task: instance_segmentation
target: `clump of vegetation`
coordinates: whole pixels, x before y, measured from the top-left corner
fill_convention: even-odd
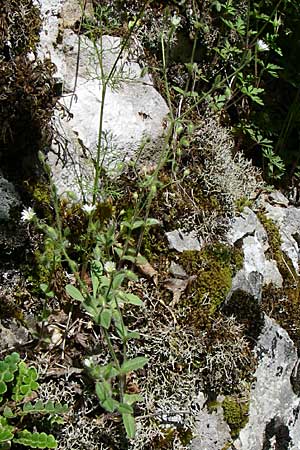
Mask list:
[[[33,367],[27,367],[26,363],[20,359],[19,354],[14,352],[0,361],[0,405],[1,409],[0,422],[0,446],[3,450],[11,447],[11,444],[20,444],[32,448],[57,448],[57,443],[53,435],[43,432],[31,431],[27,428],[33,428],[33,425],[39,429],[48,425],[40,420],[44,415],[53,424],[61,421],[60,416],[67,411],[67,405],[55,404],[50,401],[44,403],[40,401],[31,402],[33,395],[39,389],[37,370]]]
[[[213,315],[225,299],[231,287],[231,282],[234,275],[241,266],[242,262],[242,256],[238,250],[229,247],[223,244],[218,244],[214,245],[209,245],[205,247],[200,251],[184,251],[180,257],[180,262],[189,275],[198,275],[191,288],[191,295],[186,298],[184,307],[190,310],[190,316],[188,320],[191,320],[199,326],[201,322],[201,316],[203,316],[203,310],[205,310],[205,314]]]
[[[42,332],[48,325],[45,318],[56,316],[60,324],[53,325],[49,348],[54,360],[63,359],[84,381],[84,395],[92,397],[90,410],[86,405],[74,413],[65,433],[60,434],[65,448],[84,448],[85,442],[73,442],[81,431],[93,448],[152,449],[185,449],[192,437],[196,410],[194,403],[200,390],[214,396],[221,392],[226,395],[223,405],[224,415],[235,438],[246,422],[247,406],[238,397],[246,389],[242,382],[250,382],[255,363],[250,343],[262,322],[261,309],[239,293],[224,304],[234,275],[242,264],[241,251],[214,242],[227,231],[228,224],[238,205],[249,200],[252,192],[262,186],[259,174],[239,152],[228,132],[219,123],[235,124],[234,115],[240,116],[243,129],[236,127],[237,137],[242,132],[263,148],[269,148],[270,142],[260,135],[248,112],[251,105],[262,106],[263,81],[278,72],[279,67],[267,67],[266,58],[258,57],[259,31],[255,30],[254,42],[248,41],[254,28],[246,29],[245,13],[252,27],[252,16],[246,2],[202,2],[202,6],[190,1],[172,1],[166,9],[161,7],[161,2],[120,2],[95,2],[96,14],[95,21],[83,17],[81,31],[96,44],[111,25],[124,36],[115,63],[108,74],[104,72],[101,52],[97,52],[102,87],[98,146],[94,164],[94,180],[82,203],[70,204],[59,199],[48,168],[49,179],[44,183],[35,183],[32,193],[34,208],[23,211],[22,220],[30,223],[27,231],[43,234],[44,245],[36,245],[38,280],[34,287],[48,310],[50,299],[58,311],[46,311],[41,321],[40,346],[48,344]],[[103,165],[103,155],[108,150],[103,131],[105,95],[118,78],[117,66],[128,43],[138,35],[159,61],[160,85],[170,108],[165,141],[157,164],[142,171],[137,161],[122,179],[128,182],[125,195],[113,195]],[[14,143],[16,151],[28,156],[28,136],[34,134],[36,140],[31,142],[30,153],[42,148],[55,102],[52,63],[27,59],[27,52],[35,49],[35,35],[19,49],[9,52],[3,46],[4,94],[0,106],[4,127],[2,142],[7,153]],[[200,251],[170,252],[163,233],[178,226],[186,230],[194,230],[209,243]],[[165,288],[170,262],[173,257],[186,273],[184,280],[178,278],[180,294],[175,302]],[[269,33],[276,37],[274,13],[269,18],[255,17],[253,24],[265,20]],[[206,121],[198,119],[203,110],[214,111],[215,117]],[[188,45],[188,57],[179,51],[183,42]],[[17,417],[6,416],[1,425],[8,426],[8,420],[17,421]],[[41,415],[38,403],[27,407]],[[253,62],[264,73],[252,73]],[[278,243],[270,246],[279,259]],[[16,109],[16,98],[21,98],[22,110]],[[36,33],[39,21],[28,32]],[[20,5],[31,7],[33,3],[24,1]],[[206,46],[199,49],[200,37]],[[260,6],[254,6],[256,16],[260,11]],[[91,440],[91,430],[99,429]],[[155,34],[155,40],[151,38],[150,28]],[[135,275],[137,271],[149,279]],[[208,26],[215,26],[214,34]],[[77,418],[78,429],[73,428]],[[18,4],[7,2],[17,8]]]

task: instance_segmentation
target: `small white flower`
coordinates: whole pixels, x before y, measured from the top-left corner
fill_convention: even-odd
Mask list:
[[[176,15],[176,14],[172,17],[171,22],[172,26],[175,28],[177,28],[179,25],[181,21],[181,18],[177,16]]]
[[[257,42],[258,51],[262,51],[261,52],[265,51],[269,51],[269,47],[268,44],[265,43],[262,39],[258,39]]]
[[[90,215],[94,210],[95,212],[96,207],[95,205],[87,204],[86,204],[82,206],[82,210],[88,215]]]
[[[21,221],[24,222],[31,222],[36,217],[36,213],[34,211],[32,207],[29,207],[24,209],[21,214]]]
[[[90,368],[94,365],[94,362],[92,357],[91,357],[84,359],[83,363],[85,367]]]
[[[108,274],[114,272],[116,269],[116,265],[115,263],[111,261],[107,261],[104,265],[104,268],[105,270]]]

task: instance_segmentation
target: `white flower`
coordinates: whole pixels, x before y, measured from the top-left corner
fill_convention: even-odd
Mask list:
[[[85,359],[84,358],[83,364],[86,366],[84,367],[91,368],[94,364],[94,362],[92,357],[90,357]]]
[[[36,217],[36,213],[34,211],[32,207],[31,207],[24,209],[21,214],[21,221],[24,222],[31,222]]]
[[[95,212],[96,207],[95,205],[87,204],[86,204],[82,206],[82,210],[88,215],[90,215],[94,210]]]
[[[115,263],[111,261],[107,261],[104,265],[104,268],[107,273],[111,273],[115,271],[116,269],[116,265]]]
[[[265,51],[269,51],[269,47],[268,44],[265,43],[262,39],[258,39],[257,42],[258,51],[262,51],[261,52]]]

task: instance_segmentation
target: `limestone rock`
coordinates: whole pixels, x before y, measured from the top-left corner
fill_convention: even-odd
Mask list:
[[[300,446],[300,398],[293,392],[291,377],[294,367],[298,363],[297,350],[286,332],[270,318],[265,317],[265,325],[257,344],[256,351],[259,361],[255,375],[256,381],[250,394],[249,420],[245,428],[241,430],[239,438],[234,443],[232,449],[241,450],[262,450],[266,449],[299,450]]]
[[[180,230],[175,230],[170,232],[166,232],[166,236],[168,240],[170,248],[179,251],[177,252],[192,251],[200,251],[201,247],[201,244],[196,234],[192,232],[188,233],[184,232]]]
[[[41,6],[44,19],[44,28],[41,34],[41,55],[50,54],[52,61],[57,65],[57,79],[62,81],[62,103],[72,116],[56,118],[57,135],[54,141],[53,152],[49,154],[49,163],[54,173],[54,179],[60,193],[71,189],[81,198],[83,190],[91,190],[94,168],[99,140],[99,121],[103,89],[102,90],[99,56],[102,62],[103,73],[107,76],[116,63],[116,72],[107,87],[104,104],[104,117],[102,133],[102,145],[100,162],[111,174],[116,176],[128,160],[136,158],[142,145],[144,145],[143,154],[147,160],[156,160],[163,146],[164,136],[163,122],[168,112],[168,107],[163,99],[153,86],[151,78],[147,75],[141,76],[141,66],[133,60],[134,48],[125,49],[120,59],[116,62],[123,42],[119,37],[103,36],[102,43],[94,42],[84,35],[78,36],[72,29],[64,27],[70,25],[78,15],[77,0],[68,0],[67,7],[62,0],[44,0]]]
[[[283,281],[275,260],[268,258],[265,253],[269,247],[267,233],[254,212],[249,208],[245,208],[242,214],[234,220],[230,231],[227,236],[228,241],[232,245],[240,244],[242,246],[244,258],[243,263],[243,268],[237,273],[232,282],[232,287],[227,299],[228,300],[235,291],[240,290],[249,294],[258,300],[261,300],[262,287],[271,283],[278,288],[282,287]]]
[[[267,234],[262,225],[258,219],[255,213],[249,208],[245,207],[241,215],[235,218],[232,224],[232,226],[227,236],[229,243],[234,244],[241,239],[248,235],[252,235],[256,237],[258,241],[262,244],[263,250],[266,251],[269,247]]]
[[[276,206],[271,205],[267,203],[265,205],[267,217],[272,219],[278,227],[280,234],[282,243],[281,246],[282,251],[290,258],[296,271],[299,273],[299,257],[300,251],[299,247],[300,239],[300,209],[293,206],[286,207]]]
[[[191,444],[190,450],[222,450],[227,443],[231,441],[230,429],[224,420],[222,407],[218,407],[216,411],[212,413],[209,413],[206,406],[204,406],[204,395],[200,393],[198,401],[200,406],[202,406],[201,410],[197,416],[196,425],[196,435]],[[202,396],[202,402],[200,401]]]

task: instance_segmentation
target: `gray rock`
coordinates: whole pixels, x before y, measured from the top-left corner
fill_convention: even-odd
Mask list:
[[[262,450],[266,449],[299,450],[300,446],[300,400],[293,391],[290,379],[294,368],[298,360],[296,348],[286,332],[270,318],[265,317],[265,325],[257,344],[256,351],[259,361],[255,375],[256,381],[250,394],[249,420],[245,428],[241,430],[239,438],[234,443],[234,450]]]
[[[266,258],[263,246],[256,236],[246,236],[243,240],[243,252],[244,256],[243,267],[235,276],[232,281],[232,286],[227,298],[227,302],[235,291],[240,290],[249,294],[258,300],[261,300],[262,291],[262,287],[271,283],[278,288],[282,287],[283,279],[279,271],[275,260],[270,260]]]
[[[277,287],[282,287],[283,280],[281,275],[279,271],[275,260],[268,260],[265,255],[263,246],[259,240],[256,237],[248,236],[243,240],[244,264],[244,270],[248,273],[256,272],[260,273],[263,277],[263,284],[266,285],[273,283]]]
[[[196,435],[190,446],[190,450],[223,450],[224,446],[229,442],[231,442],[230,429],[223,417],[223,409],[219,406],[216,411],[209,413],[206,406],[203,407],[204,401],[204,397],[201,393],[199,397],[202,396],[202,406],[201,410],[197,416],[195,426],[195,433]]]
[[[170,232],[166,232],[166,236],[168,240],[170,248],[179,251],[177,252],[189,251],[187,250],[194,251],[200,251],[202,246],[196,234],[192,232],[188,233],[182,231],[182,230],[178,229]]]
[[[13,319],[6,328],[0,321],[0,350],[2,351],[10,349],[11,351],[15,346],[19,346],[23,345],[29,341],[29,332],[26,328],[19,324]]]
[[[234,244],[241,239],[249,235],[255,236],[261,244],[265,252],[269,247],[267,233],[258,219],[255,213],[249,208],[246,206],[240,216],[236,217],[233,222],[230,230],[227,236],[228,242],[233,245]]]
[[[188,278],[188,275],[182,267],[182,266],[178,264],[173,261],[171,261],[169,271],[174,277],[183,279]]]
[[[247,293],[255,299],[260,301],[262,296],[263,278],[262,274],[256,271],[248,273],[245,269],[241,269],[235,276],[232,281],[232,286],[227,296],[226,301],[228,302],[234,292],[241,291]]]
[[[292,206],[285,208],[279,206],[275,206],[268,204],[265,205],[267,217],[272,219],[276,224],[278,226],[282,242],[281,247],[282,250],[290,259],[296,271],[299,273],[299,259],[300,227],[300,209]]]
[[[5,179],[0,172],[0,221],[6,221],[10,220],[10,210],[15,207],[20,206],[21,203],[18,195],[12,183]]]
[[[72,23],[78,14],[77,0],[68,0],[68,8],[63,8],[63,1],[55,0],[46,0],[41,3],[44,20],[44,29],[41,35],[41,55],[49,53],[57,68],[57,77],[63,80],[63,94],[62,103],[72,114],[71,118],[57,117],[58,136],[53,147],[54,154],[49,153],[49,162],[54,174],[54,179],[60,193],[71,190],[81,197],[82,191],[91,190],[98,143],[102,87],[100,79],[100,65],[96,53],[101,54],[105,77],[110,72],[120,51],[122,43],[119,37],[104,36],[100,47],[100,42],[93,43],[87,36],[80,36],[80,51],[78,60],[79,38],[71,29],[65,27]],[[151,78],[147,75],[141,76],[141,68],[133,56],[135,49],[130,48],[124,51],[116,66],[116,71],[112,81],[107,87],[104,105],[104,117],[102,133],[102,145],[100,161],[113,177],[119,174],[126,162],[137,157],[141,147],[144,143],[143,153],[145,160],[156,161],[163,145],[164,139],[163,121],[169,110],[164,100],[155,89]],[[62,160],[57,156],[59,152],[64,154]]]
[[[271,202],[271,203],[286,207],[290,206],[289,205],[289,200],[279,191],[274,191],[269,195],[269,199]]]

